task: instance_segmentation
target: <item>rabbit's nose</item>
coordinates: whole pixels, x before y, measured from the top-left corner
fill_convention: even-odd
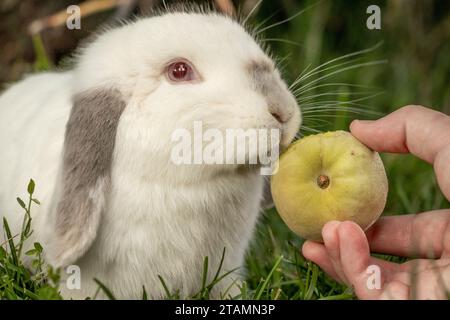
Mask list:
[[[292,118],[292,114],[286,110],[282,110],[282,108],[275,106],[270,106],[269,109],[270,114],[280,123],[283,124],[287,122]]]
[[[275,112],[271,112],[271,114],[277,121],[281,123],[285,123],[286,121],[283,120],[279,113]]]

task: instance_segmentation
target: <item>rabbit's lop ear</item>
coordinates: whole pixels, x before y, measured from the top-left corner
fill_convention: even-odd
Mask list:
[[[121,115],[125,107],[125,103],[117,90],[109,89],[96,89],[79,94],[74,97],[73,106],[66,129],[63,153],[63,162],[56,190],[53,216],[54,228],[49,252],[52,262],[56,267],[65,266],[74,262],[85,254],[92,244],[96,237],[102,213],[105,209],[106,197],[110,183],[110,173],[118,123]]]

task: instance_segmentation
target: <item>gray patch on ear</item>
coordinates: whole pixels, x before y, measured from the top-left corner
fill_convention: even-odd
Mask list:
[[[291,96],[287,93],[289,92],[287,88],[282,86],[280,81],[277,81],[275,69],[271,64],[265,61],[251,61],[247,67],[248,72],[253,83],[255,90],[265,97],[267,101],[269,112],[278,116],[280,121],[284,122],[288,120],[292,117],[292,111],[289,111],[287,107],[292,104]]]
[[[56,245],[53,255],[58,264],[62,266],[75,261],[87,251],[95,239],[102,212],[105,206],[106,194],[110,181],[110,173],[118,123],[126,104],[117,90],[106,90],[98,89],[79,94],[74,97],[73,107],[66,128],[60,189],[56,191],[60,196],[56,206],[55,219]]]

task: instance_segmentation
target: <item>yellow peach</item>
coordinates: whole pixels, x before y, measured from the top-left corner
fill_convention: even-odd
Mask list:
[[[369,149],[348,132],[344,131],[335,131],[306,137],[292,144],[286,152],[282,154],[278,163],[278,170],[272,178],[271,185],[272,194],[276,208],[284,221],[292,230],[303,238],[322,242],[321,230],[328,221],[335,220],[341,221],[350,220],[356,222],[365,230],[371,226],[379,217],[385,207],[388,189],[388,182],[383,163],[378,153]]]

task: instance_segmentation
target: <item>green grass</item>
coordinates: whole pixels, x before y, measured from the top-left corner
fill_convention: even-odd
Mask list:
[[[222,299],[274,300],[279,299],[299,299],[303,300],[316,299],[350,299],[354,297],[350,290],[338,284],[323,274],[317,266],[310,262],[304,260],[299,253],[300,240],[287,231],[275,212],[271,211],[266,214],[258,229],[257,240],[250,250],[247,257],[247,280],[240,284],[240,294],[232,296],[226,291],[222,293]],[[31,213],[32,205],[40,205],[39,200],[33,198],[35,186],[34,180],[30,180],[27,190],[29,197],[26,202],[17,197],[18,206],[24,211],[21,233],[15,235],[11,233],[7,220],[3,218],[3,230],[5,234],[6,242],[0,245],[0,299],[21,300],[62,299],[59,293],[60,275],[60,270],[55,270],[43,261],[43,254],[44,248],[38,243],[33,243],[33,248],[24,253],[23,248],[33,232]],[[224,247],[218,269],[214,271],[214,278],[208,283],[207,278],[209,270],[209,257],[204,257],[202,282],[199,291],[190,297],[181,297],[178,291],[171,292],[162,277],[158,276],[166,293],[166,299],[177,299],[208,300],[211,292],[215,285],[239,269],[222,272],[222,263],[227,251]],[[98,285],[97,293],[92,297],[86,297],[86,299],[95,299],[101,290],[108,299],[115,300],[114,293],[97,279],[93,279]],[[146,300],[152,296],[143,286],[142,291],[142,299]],[[24,263],[23,253],[31,258],[31,262]],[[275,237],[273,233],[283,235]],[[290,257],[286,258],[283,252]]]
[[[24,245],[31,235],[33,231],[31,225],[31,209],[33,204],[39,205],[39,201],[33,197],[35,186],[34,180],[30,180],[27,190],[29,197],[26,202],[19,198],[17,198],[18,205],[23,209],[24,213],[22,226],[20,234],[12,234],[6,218],[3,218],[3,229],[5,236],[6,242],[0,245],[0,299],[11,299],[15,300],[30,299],[62,299],[58,292],[59,272],[48,266],[46,266],[43,260],[43,247],[38,243],[34,243],[33,248],[23,253]],[[23,259],[23,255],[29,256],[31,263],[25,265]]]
[[[405,7],[386,6],[384,1],[373,1],[381,6],[384,19],[382,31],[370,31],[365,28],[365,2],[307,0],[303,1],[284,0],[280,1],[264,1],[260,10],[251,20],[255,26],[272,16],[265,26],[287,18],[307,7],[316,4],[291,21],[266,30],[264,36],[276,56],[280,57],[284,78],[293,84],[301,73],[305,77],[294,87],[305,116],[301,136],[320,131],[346,129],[354,118],[372,119],[391,112],[404,105],[412,103],[422,104],[447,113],[450,109],[450,59],[450,43],[437,36],[431,39],[440,43],[425,42],[420,37],[438,28],[446,18],[445,0],[430,1],[423,5],[433,9],[431,17],[419,6]],[[249,299],[355,299],[351,289],[337,283],[321,271],[317,266],[303,258],[300,251],[303,240],[292,233],[281,220],[275,210],[268,210],[261,218],[246,257],[245,270],[238,270],[246,275],[238,298]],[[30,183],[29,198],[26,202],[19,200],[19,207],[24,211],[24,226],[21,235],[11,235],[5,222],[5,231],[10,241],[0,246],[0,299],[59,299],[58,289],[58,271],[44,264],[41,257],[43,248],[37,243],[30,252],[22,253],[23,244],[33,230],[29,214],[35,204],[32,197],[34,186]],[[413,213],[448,207],[449,203],[440,192],[431,166],[409,155],[383,155],[390,188],[385,214],[390,215]],[[212,282],[208,284],[204,276],[199,291],[190,299],[208,299],[210,291],[221,278],[227,276],[219,267]],[[51,64],[39,39],[35,40],[37,55],[36,68],[40,70],[48,68]],[[167,299],[181,299],[179,292],[170,292],[161,277],[161,286],[166,287]],[[97,280],[99,287],[110,299],[114,299],[114,293]],[[33,261],[31,266],[23,266],[23,254],[30,256]],[[372,47],[361,55],[354,55],[338,60],[334,59]],[[142,299],[152,298],[149,289],[142,287]],[[316,67],[333,60],[309,76],[305,75]],[[409,24],[405,22],[412,17],[423,24]],[[397,257],[381,256],[392,261],[404,261]],[[204,269],[206,275],[209,259],[205,256]]]

